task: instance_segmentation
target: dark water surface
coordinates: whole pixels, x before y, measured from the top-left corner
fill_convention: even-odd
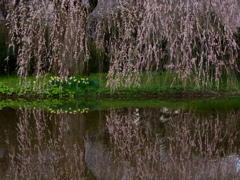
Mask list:
[[[232,99],[189,101],[178,100],[166,101],[157,100],[153,102],[148,100],[140,101],[135,100],[107,101],[100,103],[71,104],[57,103],[40,108],[36,104],[31,107],[26,105],[2,107],[0,111],[0,179],[32,179],[50,180],[57,179],[63,180],[74,179],[124,180],[147,179],[197,179],[201,180],[214,179],[239,180],[240,178],[240,99]]]

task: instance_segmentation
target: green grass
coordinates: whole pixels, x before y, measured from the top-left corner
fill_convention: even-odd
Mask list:
[[[101,96],[105,95],[110,96],[117,96],[121,95],[126,96],[134,96],[159,95],[157,96],[172,94],[186,94],[209,93],[217,94],[220,93],[229,94],[238,93],[240,88],[239,83],[240,79],[234,79],[231,83],[226,80],[222,80],[218,89],[214,86],[206,88],[199,88],[191,81],[186,82],[185,84],[179,80],[176,80],[176,73],[154,72],[148,73],[143,73],[141,77],[141,83],[140,87],[130,87],[130,88],[121,86],[114,90],[107,86],[107,74],[102,73],[90,74],[89,76],[85,76],[79,75],[66,78],[62,78],[47,74],[38,80],[34,77],[28,77],[25,79],[21,79],[16,76],[0,76],[0,93],[3,94],[10,95],[15,94],[20,96],[37,97],[68,97],[73,98],[83,96]]]
[[[240,109],[240,97],[223,97],[221,98],[195,99],[184,99],[162,98],[149,99],[143,98],[106,98],[102,99],[98,98],[87,98],[65,99],[50,98],[44,99],[26,99],[20,98],[16,100],[8,99],[0,101],[0,111],[5,107],[9,107],[17,109],[23,107],[29,109],[42,109],[56,114],[61,113],[73,114],[79,112],[83,113],[89,111],[104,110],[128,108],[134,107],[137,108],[162,108],[164,107],[170,109],[180,109],[188,111],[192,110],[196,113],[211,113],[216,112],[227,113],[236,110],[236,111]]]

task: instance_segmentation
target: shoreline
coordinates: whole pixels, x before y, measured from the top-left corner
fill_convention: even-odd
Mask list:
[[[164,92],[158,93],[152,93],[148,92],[135,94],[116,94],[91,94],[93,95],[88,94],[71,97],[68,95],[53,95],[55,96],[32,94],[34,95],[27,95],[29,94],[23,95],[19,95],[15,93],[10,95],[0,93],[0,100],[13,99],[11,100],[24,99],[52,99],[50,98],[57,99],[63,99],[84,98],[95,98],[100,99],[117,98],[115,99],[124,98],[141,98],[152,99],[165,98],[186,99],[202,99],[218,97],[220,98],[223,97],[240,97],[240,92],[234,92],[228,91],[230,92],[175,92],[177,93],[172,92],[168,93]]]

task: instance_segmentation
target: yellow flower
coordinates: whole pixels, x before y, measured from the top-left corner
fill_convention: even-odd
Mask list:
[[[74,83],[75,82],[78,80],[74,79]]]
[[[77,82],[80,83],[80,81]]]

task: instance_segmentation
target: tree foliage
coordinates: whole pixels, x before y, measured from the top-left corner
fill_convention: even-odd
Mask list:
[[[29,1],[19,0],[17,5],[11,9],[8,17],[11,39],[10,47],[18,46],[18,72],[22,77],[33,72],[37,77],[46,72],[54,72],[59,75],[69,75],[83,73],[86,63],[90,59],[89,44],[96,44],[98,48],[104,50],[110,59],[108,77],[108,83],[112,89],[122,86],[132,87],[139,86],[142,72],[163,71],[173,72],[178,74],[172,84],[181,82],[184,86],[190,81],[199,89],[215,85],[218,87],[223,76],[230,82],[238,70],[237,60],[239,47],[233,34],[234,30],[233,21],[238,23],[239,17],[238,9],[239,5],[237,0],[228,1],[224,0],[219,1],[215,0],[211,1],[205,0],[201,1],[195,0],[150,0],[146,1],[142,0],[111,0],[91,1],[61,0],[42,1],[38,0]],[[93,6],[98,13],[96,29],[90,43],[87,34],[89,13],[93,10]]]

